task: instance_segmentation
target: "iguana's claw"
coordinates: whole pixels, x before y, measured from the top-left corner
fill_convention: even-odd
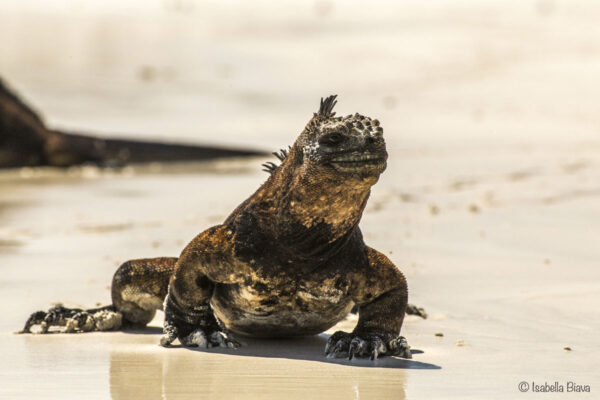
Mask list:
[[[208,340],[203,330],[198,328],[189,334],[185,336],[180,338],[181,344],[187,347],[208,347]]]
[[[350,343],[349,352],[348,358],[351,360],[354,356],[356,354],[361,355],[359,354],[364,354],[368,353],[368,346],[369,346],[368,342],[364,340],[359,337],[354,337]]]
[[[26,322],[23,329],[18,332],[19,334],[30,333],[31,333],[31,327],[35,325],[41,324],[45,317],[46,317],[47,313],[43,311],[38,311],[33,313],[32,313]]]
[[[357,334],[338,331],[331,336],[326,344],[325,353],[328,358],[343,358],[347,357],[351,360],[355,357],[369,357],[372,361],[383,356],[399,356],[405,358],[412,358],[409,345],[404,337],[400,336],[387,340],[385,339],[386,335],[367,334],[362,336]]]
[[[208,347],[222,347],[235,349],[240,348],[241,344],[227,335],[227,333],[218,330],[213,332],[209,337],[209,343]]]
[[[178,337],[183,346],[190,347],[201,347],[205,348],[218,347],[222,347],[236,349],[240,347],[240,343],[233,339],[225,332],[218,330],[214,330],[208,334],[207,334],[203,328],[197,328],[187,335],[181,336],[178,335],[176,330],[165,328],[165,333],[160,342],[160,346],[167,347]]]
[[[178,336],[176,327],[172,325],[167,324],[166,320],[163,329],[163,333],[164,333],[160,340],[159,345],[165,347],[167,347],[171,345],[171,344],[177,337]]]

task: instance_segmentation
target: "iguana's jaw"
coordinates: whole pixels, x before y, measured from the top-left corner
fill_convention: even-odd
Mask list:
[[[363,176],[368,175],[379,175],[385,170],[387,163],[387,154],[385,151],[376,153],[372,152],[362,152],[354,151],[335,155],[331,157],[328,163],[330,165],[337,171],[343,174],[358,174]]]

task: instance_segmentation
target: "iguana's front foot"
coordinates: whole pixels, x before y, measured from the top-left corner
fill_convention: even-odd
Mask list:
[[[395,337],[385,334],[359,334],[336,331],[329,339],[326,345],[325,354],[328,358],[347,358],[351,360],[354,357],[369,357],[372,361],[383,356],[398,356],[409,359],[412,358],[409,345],[404,337],[400,336]]]
[[[178,333],[179,329],[175,326],[169,326],[165,323],[164,329],[165,333],[160,341],[160,345],[167,348],[174,340],[178,338],[182,345],[188,347],[201,347],[205,348],[218,347],[222,347],[235,349],[241,347],[240,343],[233,339],[225,332],[218,329],[212,330],[209,328],[196,328],[186,335],[179,335]]]
[[[182,311],[181,308],[167,296],[165,311],[165,320],[163,328],[164,334],[160,341],[160,346],[167,347],[177,338],[183,346],[190,347],[198,347],[209,348],[214,347],[237,348],[241,347],[240,343],[233,339],[218,322],[214,316],[212,310],[208,304],[197,307],[193,310]]]

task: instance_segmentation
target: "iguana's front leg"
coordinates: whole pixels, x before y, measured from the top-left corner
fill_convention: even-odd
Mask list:
[[[406,279],[387,257],[373,249],[367,247],[368,267],[357,269],[352,275],[352,284],[351,295],[358,306],[359,320],[352,333],[340,331],[336,332],[329,338],[325,352],[328,357],[347,357],[351,359],[355,356],[375,359],[382,356],[392,356],[396,355],[406,358],[411,358],[411,352],[405,338],[399,335],[407,306],[408,296]]]
[[[208,347],[217,346],[234,348],[239,347],[238,343],[229,336],[224,328],[215,317],[210,305],[210,301],[216,283],[236,283],[240,278],[240,273],[244,272],[234,268],[235,262],[233,255],[233,233],[227,226],[221,225],[209,229],[196,237],[182,252],[170,281],[168,293],[164,304],[165,318],[163,331],[164,335],[159,343],[163,346],[168,346],[177,338],[184,346],[193,347]]]

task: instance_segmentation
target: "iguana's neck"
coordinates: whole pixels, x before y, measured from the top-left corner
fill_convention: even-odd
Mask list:
[[[349,180],[337,179],[319,174],[319,170],[303,164],[295,165],[285,159],[290,163],[284,163],[254,195],[249,208],[261,230],[280,243],[299,255],[305,254],[309,257],[326,258],[352,236],[358,225],[370,194],[371,182],[357,179]]]
[[[281,199],[280,208],[283,219],[309,229],[324,222],[331,230],[329,241],[332,241],[343,235],[358,225],[370,194],[370,186],[356,186],[349,182],[316,179],[304,174],[295,177],[287,196]]]

